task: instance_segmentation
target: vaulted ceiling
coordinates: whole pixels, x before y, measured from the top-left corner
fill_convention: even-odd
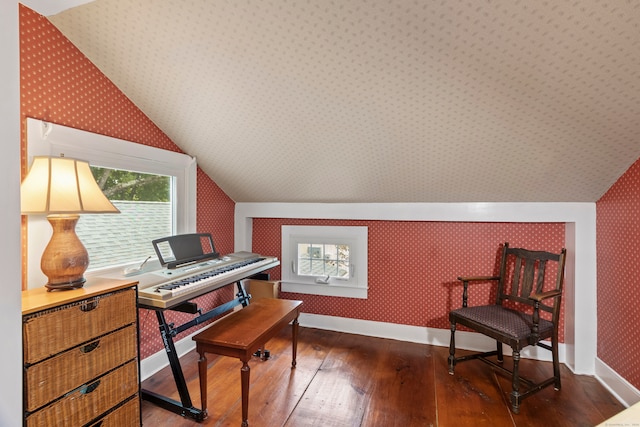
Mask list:
[[[640,3],[633,1],[402,0],[193,0],[187,1],[97,0],[54,14],[48,18],[163,131],[185,152],[196,157],[200,167],[236,202],[596,202],[640,155]]]

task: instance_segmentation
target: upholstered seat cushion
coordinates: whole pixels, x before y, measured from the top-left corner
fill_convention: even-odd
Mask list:
[[[506,308],[499,305],[488,305],[462,308],[454,310],[450,312],[450,320],[465,324],[464,319],[482,324],[486,327],[507,335],[519,341],[528,337],[531,333],[533,325],[532,316],[528,314]],[[539,335],[548,337],[553,328],[552,322],[541,318],[539,322]]]

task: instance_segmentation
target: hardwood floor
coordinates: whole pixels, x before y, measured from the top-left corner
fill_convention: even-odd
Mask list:
[[[266,345],[271,352],[271,358],[265,362],[256,358],[251,364],[251,385],[249,401],[249,425],[254,427],[361,426],[365,427],[414,426],[546,426],[594,426],[625,408],[593,377],[574,375],[562,364],[562,389],[558,391],[548,388],[524,400],[519,415],[512,414],[509,408],[510,381],[478,360],[458,364],[455,376],[448,375],[447,364],[448,348],[438,347],[300,327],[297,367],[292,370],[290,332],[288,328]],[[240,385],[240,362],[236,359],[208,355],[209,363],[208,405],[209,417],[200,423],[143,401],[142,410],[143,425],[151,427],[241,426]],[[197,354],[193,351],[180,359],[194,405],[200,407],[199,383],[197,369]],[[143,388],[179,399],[168,367],[143,382]],[[544,378],[551,369],[550,363],[525,360],[521,362],[521,372],[535,378]]]

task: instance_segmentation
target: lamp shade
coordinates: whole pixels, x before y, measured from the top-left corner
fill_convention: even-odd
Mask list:
[[[118,209],[112,204],[100,189],[93,176],[88,162],[70,158],[60,157],[34,157],[30,170],[21,185],[21,214],[60,214],[83,213],[119,213]]]

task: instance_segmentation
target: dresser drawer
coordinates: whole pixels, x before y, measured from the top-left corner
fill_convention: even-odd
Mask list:
[[[114,368],[137,357],[137,348],[136,325],[129,325],[127,327],[66,351],[27,368],[25,374],[26,399],[25,406],[27,410],[31,412],[70,391],[75,389]]]
[[[140,410],[140,401],[138,395],[134,398],[96,422],[91,424],[89,427],[138,427],[141,425]]]
[[[138,392],[138,373],[137,361],[131,361],[125,365],[90,383],[82,386],[66,395],[61,399],[42,409],[29,415],[26,420],[26,427],[55,426],[81,426],[100,416],[112,408]]]
[[[26,365],[32,364],[52,355],[90,340],[126,325],[135,323],[137,318],[136,300],[135,289],[126,289],[116,292],[97,296],[78,302],[26,316],[23,321],[24,359]]]

